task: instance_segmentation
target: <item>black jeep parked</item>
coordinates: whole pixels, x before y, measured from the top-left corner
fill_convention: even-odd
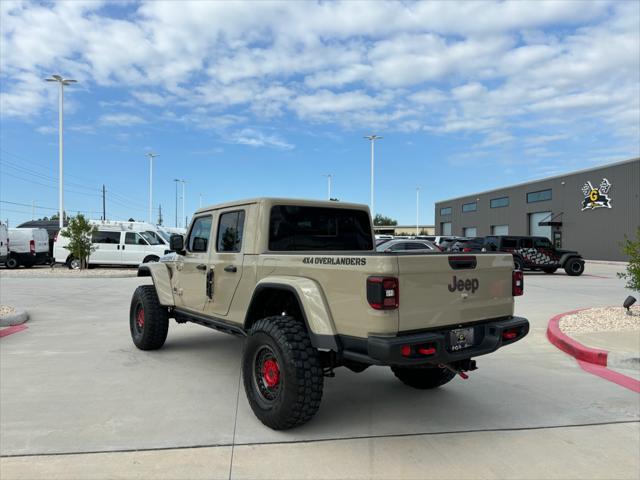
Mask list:
[[[513,253],[515,269],[540,270],[551,275],[559,268],[563,268],[569,276],[580,276],[584,271],[584,260],[578,252],[574,251],[556,249],[549,239],[545,237],[519,236],[489,236],[484,239],[483,251],[495,251]]]

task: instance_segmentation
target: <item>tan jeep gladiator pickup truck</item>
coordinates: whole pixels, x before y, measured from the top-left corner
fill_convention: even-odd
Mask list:
[[[477,367],[472,359],[524,338],[530,328],[527,319],[514,317],[514,296],[522,295],[522,271],[514,271],[513,255],[501,253],[456,254],[436,253],[376,253],[369,207],[346,203],[263,198],[200,208],[194,215],[186,237],[171,236],[171,252],[158,262],[140,265],[138,276],[150,276],[154,283],[136,288],[130,307],[130,329],[134,344],[142,350],[159,349],[166,341],[169,317],[180,323],[192,322],[246,338],[242,361],[244,387],[253,412],[266,425],[274,429],[286,429],[308,422],[319,408],[325,376],[333,376],[333,369],[342,365],[357,373],[372,365],[389,366],[399,380],[412,387],[423,389],[438,387]]]

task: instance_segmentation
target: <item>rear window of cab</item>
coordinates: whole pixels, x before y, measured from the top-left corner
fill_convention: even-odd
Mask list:
[[[269,230],[269,250],[274,251],[362,251],[373,250],[373,241],[369,216],[367,211],[339,208],[281,205],[276,205],[271,208]]]

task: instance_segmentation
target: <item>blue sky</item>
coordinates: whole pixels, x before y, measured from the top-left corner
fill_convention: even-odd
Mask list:
[[[0,217],[13,225],[31,218],[31,202],[37,205],[36,217],[53,214],[57,206],[57,89],[42,79],[55,72],[80,81],[65,93],[65,210],[100,217],[102,184],[107,186],[107,217],[147,219],[149,150],[160,154],[154,165],[154,211],[161,203],[166,224],[174,225],[174,178],[186,179],[186,213],[197,208],[201,193],[204,205],[259,195],[325,199],[327,173],[334,174],[334,196],[346,201],[369,203],[369,144],[362,137],[373,132],[385,138],[376,144],[376,211],[410,224],[415,221],[415,187],[421,187],[421,223],[432,223],[434,201],[640,155],[640,19],[639,2],[573,1],[559,2],[204,2],[0,2]]]

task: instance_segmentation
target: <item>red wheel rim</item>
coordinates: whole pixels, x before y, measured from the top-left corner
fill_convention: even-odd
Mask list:
[[[136,315],[136,322],[139,329],[142,329],[144,326],[144,308],[140,307]]]
[[[275,359],[268,359],[263,362],[262,371],[263,380],[268,387],[272,388],[278,385],[280,378],[280,374],[278,364]]]

